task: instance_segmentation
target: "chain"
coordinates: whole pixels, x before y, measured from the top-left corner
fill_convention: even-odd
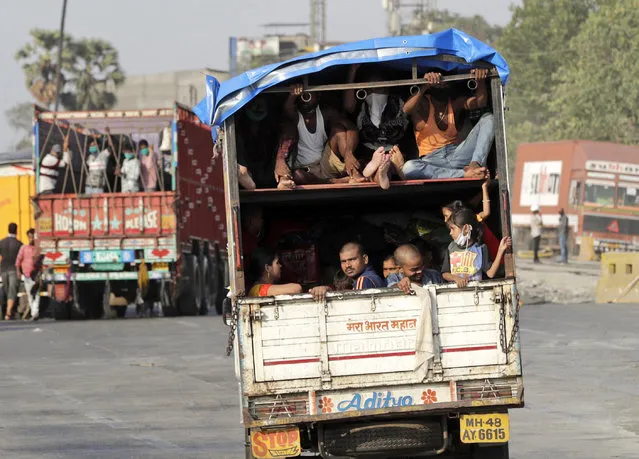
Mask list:
[[[517,290],[515,301],[516,301],[515,308],[515,313],[513,326],[509,344],[507,350],[509,354],[514,347],[515,339],[519,331],[519,324],[520,302],[520,296]]]
[[[476,309],[479,305],[479,291],[477,286],[476,285],[474,292],[474,303],[476,307]]]
[[[237,326],[239,318],[239,313],[237,304],[234,303],[232,306],[231,320],[230,324],[230,328],[227,346],[226,351],[226,357],[230,356],[233,350]]]
[[[500,303],[500,319],[499,323],[500,341],[502,351],[506,354],[508,354],[506,338],[505,323],[505,301],[502,300]]]

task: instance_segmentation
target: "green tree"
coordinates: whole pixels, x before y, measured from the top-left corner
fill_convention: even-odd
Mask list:
[[[39,103],[48,106],[52,105],[56,98],[56,79],[59,39],[60,35],[58,31],[54,31],[39,29],[35,29],[30,32],[32,41],[17,51],[14,58],[20,62],[26,78],[26,85],[33,96]],[[65,73],[71,69],[73,61],[73,55],[69,47],[72,39],[69,35],[65,35],[62,58],[62,83],[64,83]]]
[[[519,142],[550,140],[548,125],[550,114],[551,95],[556,82],[553,77],[556,71],[573,58],[572,52],[567,46],[571,39],[578,34],[582,26],[595,6],[595,0],[523,0],[522,4],[512,8],[513,15],[510,22],[505,28],[495,47],[506,58],[511,70],[511,80],[507,88],[507,123],[510,153],[513,158]]]
[[[125,78],[119,63],[117,50],[107,41],[92,39],[85,39],[71,44],[71,50],[74,56],[73,68],[69,71],[65,92],[61,94],[61,100],[64,106],[73,110],[111,109],[116,103],[115,89],[123,83]]]
[[[16,132],[20,138],[18,142],[10,147],[11,149],[20,150],[31,147],[31,137],[30,139],[34,113],[33,115],[34,108],[31,102],[17,104],[4,112],[9,124]]]
[[[61,88],[60,99],[65,109],[72,110],[107,109],[112,108],[116,103],[115,89],[124,82],[124,74],[119,64],[117,52],[110,43],[95,39],[86,39],[76,40],[65,34],[61,68]],[[19,50],[14,57],[21,63],[26,79],[26,85],[38,102],[49,107],[56,101],[56,79],[59,32],[35,29],[31,33],[32,41]]]
[[[593,12],[570,44],[570,52],[574,57],[557,71],[550,106],[552,113],[551,131],[554,138],[574,138],[632,144],[639,143],[639,112],[637,105],[639,98],[639,82],[636,77],[639,72],[639,0],[605,0],[597,10]]]

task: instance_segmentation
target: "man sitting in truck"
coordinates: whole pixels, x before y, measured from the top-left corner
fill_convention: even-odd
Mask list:
[[[354,281],[353,290],[360,290],[374,288],[381,288],[386,287],[386,281],[379,276],[375,271],[373,267],[369,265],[369,258],[361,243],[356,242],[349,242],[343,246],[339,253],[341,269],[348,277]],[[316,301],[322,301],[327,293],[331,288],[327,286],[319,286],[309,290]]]
[[[404,104],[404,111],[411,115],[420,159],[409,160],[404,166],[403,171],[406,179],[467,178],[482,178],[485,174],[486,160],[494,139],[494,121],[492,113],[486,113],[482,116],[463,142],[458,143],[459,123],[462,110],[475,110],[485,107],[489,99],[485,80],[489,71],[485,69],[475,69],[471,71],[478,83],[476,92],[472,97],[456,96],[450,92],[447,83],[441,83],[441,74],[436,72],[427,73],[424,77],[428,82],[420,87],[419,91]]]
[[[432,269],[425,269],[423,257],[420,251],[415,245],[409,244],[404,244],[396,249],[394,256],[400,267],[400,272],[396,274],[391,274],[387,279],[387,283],[388,287],[397,287],[405,293],[409,294],[411,289],[411,284],[414,283],[421,286],[431,284],[438,284],[443,283],[442,275],[437,271]]]
[[[318,93],[304,93],[302,85],[294,85],[284,106],[284,115],[296,129],[285,128],[282,142],[277,154],[275,169],[275,177],[280,189],[293,188],[297,184],[337,183],[352,180],[365,181],[360,172],[360,164],[354,154],[358,141],[358,135],[356,127],[333,108],[326,106],[320,106]]]

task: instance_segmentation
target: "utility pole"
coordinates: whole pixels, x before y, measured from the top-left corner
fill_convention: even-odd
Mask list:
[[[64,34],[66,11],[67,4],[67,0],[63,0],[62,14],[61,18],[59,44],[57,64],[56,73],[56,94],[54,110],[56,112],[58,111],[60,98],[61,84],[61,76],[62,58],[64,42]]]
[[[310,0],[310,34],[313,45],[322,45],[326,40],[326,0]]]

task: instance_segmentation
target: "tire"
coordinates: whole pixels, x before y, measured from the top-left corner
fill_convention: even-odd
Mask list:
[[[116,311],[110,305],[110,300],[111,290],[110,281],[107,280],[104,285],[104,288],[102,296],[103,318],[106,319],[113,319],[117,317]]]
[[[224,278],[223,265],[221,264],[219,254],[216,253],[209,256],[210,275],[209,277],[210,287],[212,291],[212,305],[214,305],[216,312],[219,316],[222,312],[222,303],[225,297],[223,276]]]
[[[123,318],[127,315],[126,314],[128,307],[126,306],[119,306],[115,307],[111,307],[111,309],[115,310],[115,315],[116,313],[117,318]]]
[[[201,300],[200,315],[207,315],[210,308],[214,306],[214,291],[212,290],[212,286],[210,282],[211,272],[211,267],[209,255],[202,255],[199,260],[201,285]]]
[[[174,317],[178,315],[178,311],[173,298],[169,283],[163,279],[160,288],[160,300],[162,311],[162,315],[165,317]]]
[[[187,316],[194,316],[199,315],[201,309],[202,297],[201,275],[198,264],[197,257],[190,254],[184,256],[185,271],[187,279],[183,279],[182,291],[178,301],[178,308],[180,315]]]
[[[509,459],[509,446],[507,442],[503,444],[485,447],[480,447],[479,445],[475,445],[472,457],[472,459]]]
[[[59,302],[54,298],[50,298],[49,303],[49,307],[51,312],[51,316],[57,321],[70,320],[70,304],[67,302]]]

